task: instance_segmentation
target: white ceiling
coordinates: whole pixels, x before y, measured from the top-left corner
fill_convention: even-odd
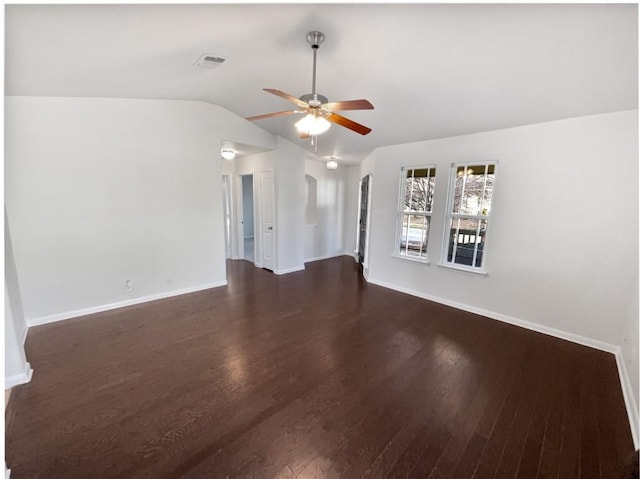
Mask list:
[[[336,154],[348,163],[357,162],[376,147],[638,107],[638,43],[637,4],[504,4],[498,5],[448,4],[339,4],[175,5],[6,5],[5,86],[7,95],[142,98],[200,100],[218,104],[243,117],[290,109],[293,105],[261,90],[274,87],[296,96],[311,92],[312,52],[304,37],[310,30],[320,30],[327,36],[318,53],[317,91],[333,101],[366,98],[374,104],[375,111],[342,112],[346,116],[373,129],[366,137],[336,125],[319,138],[318,155]],[[313,151],[308,140],[300,140],[294,133],[295,116],[259,120],[259,126]],[[201,69],[192,65],[204,52],[229,59],[216,70]]]

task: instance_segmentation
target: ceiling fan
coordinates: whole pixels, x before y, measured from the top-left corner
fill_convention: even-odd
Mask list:
[[[374,109],[374,107],[368,100],[364,99],[334,102],[328,102],[327,97],[316,93],[316,63],[317,51],[324,40],[324,34],[318,31],[311,31],[305,36],[313,51],[313,63],[312,92],[298,98],[276,89],[265,88],[264,91],[288,100],[296,105],[296,109],[249,117],[245,119],[252,121],[294,114],[307,114],[295,124],[301,139],[311,137],[313,142],[314,137],[327,131],[332,122],[363,135],[369,134],[371,129],[336,113],[334,111],[351,110],[363,110]]]

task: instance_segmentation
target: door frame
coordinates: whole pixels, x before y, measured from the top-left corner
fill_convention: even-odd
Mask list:
[[[364,242],[365,240],[363,259],[361,263],[366,278],[368,271],[369,247],[370,241],[369,241],[371,222],[371,207],[372,189],[373,175],[369,173],[360,178],[358,185],[358,214],[356,226],[356,240],[354,253],[356,261],[359,262],[360,240],[361,228],[360,228],[362,209],[362,183],[366,177],[368,182],[366,216],[365,235]]]
[[[232,195],[232,175],[228,174],[222,174],[223,216],[223,226],[225,242],[225,255],[226,259],[233,259],[233,223],[234,221]]]
[[[276,226],[277,222],[276,191],[276,178],[274,169],[265,169],[260,171],[259,175],[258,188],[260,218],[258,224],[260,237],[260,247],[256,254],[256,260],[259,256],[260,263],[255,262],[257,266],[267,269],[275,273],[277,270],[277,230]],[[263,193],[263,173],[271,173],[272,187],[272,210],[271,214],[272,218],[272,234],[271,269],[264,263],[264,256],[266,245],[264,238],[265,230],[264,232],[265,219],[264,210],[266,206]],[[254,188],[256,183],[254,180]]]

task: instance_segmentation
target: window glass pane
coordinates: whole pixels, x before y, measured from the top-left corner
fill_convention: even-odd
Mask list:
[[[487,179],[486,184],[484,191],[483,206],[481,214],[484,215],[488,215],[491,209],[492,195],[493,191],[494,179],[494,175],[492,172],[487,175]],[[492,168],[490,171],[494,170]]]
[[[404,211],[431,212],[433,195],[433,186],[434,182],[433,175],[436,169],[408,169],[405,180],[404,203]]]
[[[456,173],[455,181],[454,186],[454,192],[453,207],[452,211],[455,215],[460,212],[460,207],[464,188],[465,178],[465,167],[458,167]]]
[[[450,225],[449,238],[449,244],[447,260],[456,264],[479,267],[482,265],[484,242],[486,231],[487,221],[483,220],[459,218],[452,218]]]
[[[454,188],[454,197],[452,213],[456,214],[473,215],[488,215],[491,207],[491,203],[495,165],[472,165],[457,167]]]
[[[408,247],[406,239],[408,234],[409,222],[409,215],[403,213],[402,218],[401,240],[400,245],[400,254],[405,254]]]
[[[411,211],[426,211],[428,188],[428,179],[425,177],[418,177],[414,178],[412,188],[412,198]]]
[[[466,171],[464,193],[461,203],[460,214],[477,215],[481,214],[484,185],[485,184],[484,165],[468,167]]]
[[[433,204],[433,199],[435,182],[435,178],[436,177],[432,176],[428,179],[427,191],[426,204],[426,211],[430,213],[432,212]]]
[[[403,214],[400,248],[400,253],[405,256],[426,259],[426,253],[430,220],[428,216],[419,215]]]
[[[413,179],[410,175],[405,179],[404,190],[404,201],[403,205],[404,211],[409,211],[411,207],[412,201],[412,193]],[[412,170],[409,170],[410,174]]]

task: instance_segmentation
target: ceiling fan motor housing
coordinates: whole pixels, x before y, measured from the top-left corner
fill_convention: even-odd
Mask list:
[[[316,107],[322,104],[328,103],[328,99],[325,95],[316,94],[308,93],[310,94],[305,94],[299,97],[299,99],[308,103],[312,107]]]

